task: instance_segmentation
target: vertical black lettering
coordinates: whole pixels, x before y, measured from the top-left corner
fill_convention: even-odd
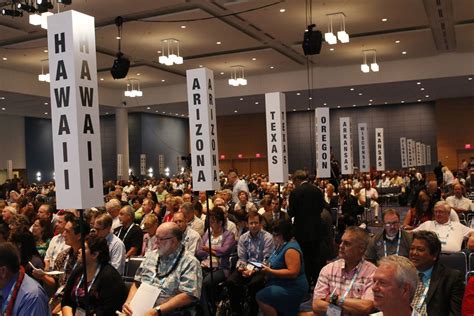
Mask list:
[[[79,86],[81,101],[82,106],[85,106],[92,107],[93,98],[94,88],[85,87]]]
[[[65,52],[66,48],[65,39],[65,34],[63,31],[62,33],[56,34],[54,35],[55,41],[55,54]]]
[[[82,63],[81,70],[81,74],[80,78],[83,79],[87,77],[88,80],[91,80],[91,76],[87,60],[83,60]]]
[[[192,90],[199,89],[200,89],[200,84],[198,79],[196,77],[193,81]]]
[[[67,144],[67,142],[64,142],[62,143],[63,147],[63,162],[67,162],[68,160]]]
[[[64,171],[64,176],[65,190],[69,190],[69,173],[67,169],[65,170]]]
[[[196,108],[196,119],[199,120],[200,120],[200,109],[198,108]]]
[[[92,143],[93,142],[89,141],[87,143],[88,160],[88,161],[92,161]]]
[[[91,168],[89,168],[89,188],[92,188],[90,189],[94,188],[93,173],[93,169]]]
[[[195,93],[194,95],[193,93],[193,105],[200,105],[201,103],[201,95],[199,93]]]
[[[197,165],[198,167],[200,166],[204,166],[205,164],[205,160],[204,155],[197,155],[196,158]]]
[[[64,107],[68,107],[69,106],[69,102],[70,88],[68,85],[66,88],[62,87],[58,89],[56,87],[54,90],[55,98],[57,107],[60,108],[64,105]]]
[[[62,135],[63,133],[70,134],[70,130],[68,125],[67,116],[63,114],[63,115],[60,116],[59,124],[59,128],[58,135]]]
[[[83,35],[82,35],[79,41],[80,52],[83,53],[89,54],[89,42],[87,37]]]
[[[94,134],[93,126],[92,123],[90,114],[85,114],[84,126],[83,131],[84,134],[87,134],[87,132],[90,132],[90,134]]]
[[[60,81],[59,80],[62,76],[65,81],[67,78],[67,72],[65,67],[64,62],[63,60],[59,60],[57,66],[56,77],[56,81]]]

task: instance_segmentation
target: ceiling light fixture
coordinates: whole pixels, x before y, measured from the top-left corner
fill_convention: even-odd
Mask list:
[[[15,10],[6,9],[2,9],[1,14],[4,16],[18,17],[23,15],[23,12],[15,9]]]
[[[364,56],[363,60],[364,62],[365,63],[361,64],[361,71],[365,73],[367,73],[371,70],[374,72],[379,72],[380,68],[377,62],[376,57],[376,51],[375,49],[371,49],[369,50],[364,50],[363,52]],[[369,66],[367,63],[367,54],[370,53],[371,53],[373,58],[373,60],[369,68]]]
[[[332,45],[337,43],[337,39],[338,40],[342,43],[346,43],[350,42],[348,33],[346,32],[345,25],[345,14],[342,12],[336,12],[338,13],[326,14],[329,18],[328,28],[328,32],[326,33],[325,34],[325,40],[328,44]],[[337,38],[334,34],[333,29],[333,17],[338,17],[340,18],[341,26],[340,31],[337,32]]]
[[[17,3],[17,9],[30,13],[33,13],[37,11],[35,7],[26,3]]]
[[[244,68],[246,67],[239,65],[235,66],[231,66],[231,77],[228,81],[228,84],[232,86],[236,87],[240,85],[244,86],[247,85],[247,80],[245,79],[244,72]]]
[[[136,97],[142,97],[143,95],[143,93],[140,88],[140,83],[138,79],[129,79],[127,85],[126,91],[124,91],[124,96],[127,97],[135,98]]]
[[[43,59],[45,60],[41,60],[41,74],[38,75],[38,80],[41,82],[50,82],[50,74],[48,73],[45,74],[44,71],[44,63],[48,61],[48,59]]]
[[[171,38],[169,39],[165,39],[161,41],[162,47],[161,52],[162,50],[162,54],[163,55],[159,56],[159,63],[167,66],[171,66],[174,64],[183,64],[183,57],[180,56],[180,41],[176,39]],[[165,51],[166,49],[166,53],[165,55]]]

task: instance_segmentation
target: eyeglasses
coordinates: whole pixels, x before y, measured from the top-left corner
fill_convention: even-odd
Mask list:
[[[160,242],[172,239],[175,237],[173,236],[169,237],[165,237],[159,238],[157,236],[157,241],[161,241]]]
[[[385,222],[385,227],[394,227],[400,224],[399,222],[387,222],[386,224]]]

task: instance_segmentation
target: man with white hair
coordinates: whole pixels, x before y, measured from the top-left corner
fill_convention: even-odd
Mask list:
[[[468,212],[474,210],[473,204],[471,200],[463,196],[464,191],[464,187],[462,184],[458,183],[454,185],[454,195],[450,196],[446,198],[446,202],[449,204],[452,209],[458,213]]]
[[[438,201],[434,207],[434,220],[425,222],[412,231],[420,231],[424,230],[436,233],[441,243],[442,248],[442,252],[460,252],[462,245],[464,239],[471,239],[468,244],[472,244],[472,240],[474,240],[474,229],[469,228],[461,223],[450,220],[451,206],[445,201]]]
[[[375,272],[373,278],[373,285],[372,289],[374,297],[374,305],[382,312],[384,316],[408,316],[412,315],[411,304],[417,288],[418,278],[418,273],[416,267],[408,258],[395,255],[384,257],[379,261],[379,266]]]
[[[114,198],[109,201],[105,204],[106,211],[110,214],[113,220],[112,225],[112,231],[114,230],[121,225],[120,220],[118,216],[121,208],[121,204],[119,200]]]

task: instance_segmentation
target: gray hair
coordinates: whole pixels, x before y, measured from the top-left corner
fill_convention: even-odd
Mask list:
[[[116,209],[120,209],[121,205],[120,201],[119,200],[114,198],[115,199],[112,199],[105,204],[105,206],[107,210]]]
[[[444,207],[445,210],[450,212],[451,208],[451,206],[445,201],[439,201],[437,202],[436,202],[433,208],[433,211],[436,207],[440,207],[440,206]]]
[[[123,207],[122,206],[121,211],[123,210],[133,219],[134,219],[135,213],[135,212],[131,206],[129,205],[127,205]]]
[[[357,226],[349,226],[351,227],[347,227],[344,233],[349,232],[355,233],[357,237],[356,239],[360,244],[363,247],[364,251],[367,249],[369,242],[369,235],[367,231]]]
[[[418,282],[418,273],[416,268],[414,264],[407,258],[402,256],[394,255],[383,257],[379,260],[379,266],[385,265],[395,267],[396,271],[395,275],[395,279],[398,285],[401,287],[405,284],[407,284],[410,286],[409,293],[409,301],[411,302],[415,294]]]

